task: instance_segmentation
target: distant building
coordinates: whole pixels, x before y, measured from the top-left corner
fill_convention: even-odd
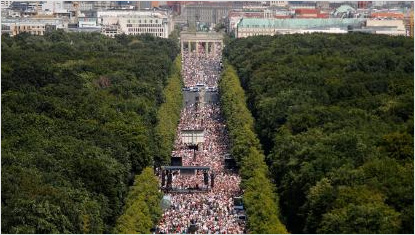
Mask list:
[[[295,9],[295,17],[298,18],[329,18],[329,14],[327,13],[323,13],[318,9]]]
[[[63,29],[67,28],[67,24],[62,19],[56,18],[51,19],[51,18],[44,19],[40,18],[27,19],[23,18],[15,19],[5,19],[3,18],[1,23],[2,27],[2,33],[7,33],[11,36],[15,36],[23,32],[29,33],[33,35],[44,35],[48,31],[59,29]]]
[[[229,11],[233,9],[242,9],[243,2],[197,2],[199,3],[186,4],[183,10],[184,17],[186,18],[189,25],[194,25],[198,22],[206,24],[216,24],[220,22],[225,19]]]
[[[119,7],[119,2],[115,1],[77,1],[79,2],[71,1],[63,1],[63,6],[63,8],[69,11],[73,11],[78,10],[82,12],[89,11],[96,11],[107,10],[113,8]],[[58,2],[62,2],[62,1],[58,1]]]
[[[371,14],[371,18],[382,19],[404,19],[404,15],[403,13],[395,12],[375,12]]]
[[[228,17],[226,19],[226,24],[227,32],[230,33],[234,32],[237,26],[237,23],[243,18],[255,18],[259,19],[266,18],[273,18],[274,16],[274,11],[270,10],[263,11],[259,10],[255,11],[249,11],[233,10],[228,13]]]
[[[361,9],[366,9],[370,7],[371,5],[372,7],[372,1],[358,1],[358,8]]]
[[[43,4],[42,5],[42,11],[46,12],[50,12],[63,11],[63,10],[67,11],[68,10],[64,9],[64,5],[63,1],[49,1]]]
[[[101,33],[105,35],[113,38],[117,35],[123,34],[122,33],[121,29],[119,25],[103,25],[101,28]]]
[[[94,4],[94,10],[96,11],[108,9],[112,7],[113,7],[114,4],[110,1],[95,1],[93,2]]]
[[[14,10],[7,8],[2,8],[1,10],[1,14],[2,18],[20,18],[21,16],[21,12],[19,11]]]
[[[322,10],[330,10],[330,6],[328,1],[317,1],[316,4],[316,8]]]
[[[139,9],[151,9],[152,7],[152,1],[139,1],[141,2],[136,2],[140,4],[139,7]]]
[[[115,11],[103,11],[97,12],[98,19],[98,23],[102,26],[102,33],[108,36],[114,37],[114,35],[124,33],[128,35],[151,34],[157,37],[167,38],[173,29],[173,26],[171,16],[167,11],[138,11],[120,10]]]
[[[64,1],[63,4],[64,9],[65,9],[69,11],[73,11],[77,10],[82,11],[90,11],[95,10],[95,3],[91,1],[80,1],[76,2],[70,1]]]
[[[182,14],[181,13],[181,2],[179,1],[167,1],[167,5],[169,6],[172,11],[178,15]]]
[[[407,32],[406,33],[406,28],[403,20],[384,20],[368,19],[366,23],[366,27],[364,27],[364,31],[376,34],[383,34],[395,36],[406,36]]]
[[[288,1],[270,1],[270,6],[284,7],[288,6]]]
[[[167,6],[167,1],[158,1],[159,7],[163,6]]]
[[[1,7],[2,8],[7,8],[11,5],[13,1],[0,1],[1,5],[0,3]]]
[[[330,8],[332,8],[332,9],[341,7],[343,5],[347,5],[352,7],[356,9],[357,9],[358,5],[358,1],[330,1],[329,4]]]
[[[97,18],[95,17],[79,17],[78,20],[78,27],[81,28],[96,28],[98,27],[97,22]]]
[[[1,33],[4,34],[12,35],[11,28],[12,27],[8,24],[1,24]]]
[[[291,10],[292,9],[315,9],[316,7],[316,2],[300,1],[289,1],[288,4]]]
[[[159,7],[160,6],[160,2],[158,1],[152,1],[151,4],[151,8]]]
[[[377,7],[381,8],[386,6],[387,4],[387,2],[385,1],[373,1],[372,4],[373,7]]]
[[[75,32],[80,33],[84,32],[87,33],[91,33],[95,32],[100,33],[101,31],[101,27],[86,27],[80,28],[78,27],[74,28],[70,28],[68,27],[67,31],[70,32]]]
[[[341,5],[341,6],[335,9],[332,13],[333,16],[337,18],[353,18],[354,14],[357,12],[356,9],[349,5]]]
[[[250,19],[244,18],[237,24],[236,37],[239,38],[258,35],[271,35],[282,34],[305,33],[319,32],[330,33],[348,33],[348,27],[361,27],[364,23],[366,19],[361,18],[347,19],[330,18],[328,19]]]
[[[121,16],[119,20],[120,29],[124,33],[128,35],[151,34],[157,37],[168,38],[170,31],[171,33],[171,28],[169,25],[169,20],[161,16],[156,16],[152,15],[152,16],[135,15],[133,16]]]
[[[16,1],[12,1],[8,8],[10,8],[14,10],[27,11],[33,11],[37,8],[36,7],[40,5],[39,2],[26,2]]]

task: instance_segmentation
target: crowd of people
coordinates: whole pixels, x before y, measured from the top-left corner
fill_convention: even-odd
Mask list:
[[[197,47],[198,53],[184,50],[182,57],[182,75],[184,82],[184,87],[193,87],[199,84],[204,84],[209,87],[217,87],[217,79],[220,75],[221,61],[221,53],[222,49],[218,43],[216,51],[207,54],[204,48],[200,45]]]
[[[175,141],[175,148],[171,155],[175,156],[182,157],[183,161],[183,165],[198,166],[205,166],[209,165],[215,172],[221,169],[222,165],[220,164],[224,154],[228,153],[228,138],[224,121],[221,116],[220,109],[217,104],[206,104],[202,107],[195,107],[195,105],[191,105],[186,107],[182,110],[180,122],[178,126],[177,137]],[[187,144],[182,142],[182,130],[199,130],[203,130],[204,138],[204,142],[200,145],[201,149],[197,151],[188,148]]]
[[[224,159],[225,155],[229,153],[229,145],[226,127],[222,118],[219,104],[193,104],[183,108],[175,142],[174,150],[172,156],[181,157],[183,166],[193,166],[210,167],[209,173],[205,170],[196,170],[194,174],[182,173],[178,171],[173,171],[169,187],[179,189],[207,189],[184,192],[166,191],[171,197],[171,207],[165,210],[156,230],[157,233],[202,233],[239,234],[245,232],[245,221],[239,219],[238,214],[234,207],[234,202],[233,198],[242,194],[240,187],[240,177],[236,173],[225,170]],[[182,73],[185,86],[193,86],[200,83],[213,87],[217,87],[220,74],[221,51],[219,47],[216,54],[206,55],[204,48],[199,48],[199,54],[184,52],[182,65],[183,65]],[[182,130],[195,130],[193,129],[203,130],[204,136],[204,141],[198,145],[196,149],[182,142]],[[206,177],[207,172],[209,177],[207,184]],[[160,182],[165,181],[161,179],[160,173]]]

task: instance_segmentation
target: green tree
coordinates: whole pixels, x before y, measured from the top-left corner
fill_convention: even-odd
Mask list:
[[[413,50],[413,39],[405,37],[392,37],[380,35],[356,34],[339,35],[323,34],[258,36],[229,41],[224,49],[224,57],[235,69],[225,68],[221,90],[227,89],[222,96],[223,108],[232,142],[232,152],[239,161],[249,154],[249,148],[256,145],[251,139],[256,133],[266,156],[265,159],[278,192],[282,218],[289,231],[295,233],[340,232],[355,233],[413,233],[413,209],[413,106]],[[337,208],[334,203],[347,194],[341,187],[364,188],[383,196],[381,201],[360,203],[353,201]],[[250,120],[242,109],[245,103],[254,118]],[[383,216],[390,218],[384,225],[377,220]],[[252,176],[251,170],[243,171],[243,165],[240,173]],[[248,129],[256,131],[250,137]],[[239,87],[243,87],[245,91],[240,92]],[[234,105],[223,105],[228,102]]]
[[[160,206],[162,195],[158,189],[158,179],[155,177],[151,168],[145,168],[140,175],[136,176],[134,184],[131,189],[127,198],[125,207],[125,212],[118,218],[114,233],[135,233],[133,234],[142,233],[150,233],[150,229],[157,223],[162,213],[161,204]]]

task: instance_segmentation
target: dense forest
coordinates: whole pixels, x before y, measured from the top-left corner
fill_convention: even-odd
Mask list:
[[[1,209],[3,233],[113,233],[116,220],[131,203],[131,195],[127,199],[128,186],[133,183],[135,175],[141,173],[145,167],[153,165],[153,156],[157,155],[159,145],[155,137],[155,128],[159,119],[164,119],[157,113],[160,106],[166,99],[163,90],[173,69],[174,60],[179,52],[177,45],[173,40],[157,38],[148,35],[131,37],[123,35],[112,39],[99,34],[65,33],[57,31],[43,36],[20,34],[15,37],[2,36],[1,49],[2,94],[1,179],[2,188]],[[154,183],[147,170],[137,177],[130,193],[141,198],[151,194],[156,198],[161,196],[153,193],[154,188],[145,186]],[[145,207],[135,204],[125,214],[137,213],[136,209]],[[146,218],[141,221],[146,229],[155,218]],[[158,215],[152,211],[148,213],[143,215]],[[150,191],[136,193],[143,188]],[[148,199],[145,203],[152,203],[154,199]]]
[[[162,214],[161,201],[163,195],[159,190],[159,183],[157,178],[154,174],[154,170],[148,167],[139,175],[137,175],[133,185],[127,197],[126,203],[123,214],[117,220],[114,233],[125,234],[149,234],[158,222]],[[157,168],[162,165],[170,165],[170,157],[176,135],[177,128],[180,118],[180,113],[182,106],[182,92],[181,63],[181,58],[179,55],[175,60],[170,73],[167,84],[164,89],[163,94],[164,101],[160,106],[157,113],[157,123],[155,127],[155,137],[156,151],[154,157],[154,164]]]
[[[225,47],[225,56],[236,69],[242,85],[246,91],[248,105],[255,119],[255,128],[266,155],[266,161],[277,189],[283,222],[289,231],[295,233],[414,233],[414,226],[414,160],[413,155],[414,57],[413,38],[360,34],[335,35],[325,34],[310,34],[308,35],[260,36],[234,40]]]
[[[231,153],[239,167],[239,172],[241,176],[241,187],[244,192],[243,197],[243,201],[247,216],[247,229],[248,233],[265,234],[284,234],[288,232],[279,219],[280,214],[278,203],[278,198],[275,191],[275,187],[270,180],[268,167],[265,162],[265,157],[263,153],[258,139],[254,131],[254,121],[252,116],[246,105],[245,93],[239,81],[238,77],[234,68],[226,64],[219,83],[221,107],[225,118],[231,145]]]

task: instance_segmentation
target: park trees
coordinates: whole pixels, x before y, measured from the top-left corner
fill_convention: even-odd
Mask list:
[[[413,233],[413,198],[413,98],[413,38],[360,34],[335,35],[325,34],[309,34],[307,35],[261,36],[233,40],[225,49],[225,56],[235,68],[246,93],[247,103],[255,119],[255,130],[263,147],[267,162],[278,192],[282,218],[290,232],[301,233]],[[349,200],[351,194],[355,199]]]
[[[254,131],[254,121],[252,116],[246,105],[245,94],[241,86],[236,72],[232,66],[226,64],[219,83],[221,107],[225,117],[231,143],[231,154],[236,160],[240,168],[240,172],[242,180],[241,187],[244,191],[243,199],[247,215],[247,225],[249,233],[287,233],[286,229],[279,219],[279,209],[275,186],[270,181],[268,168],[265,163],[265,156],[263,155],[259,141]]]
[[[134,180],[134,176],[153,163],[153,157],[156,153],[154,135],[158,109],[163,100],[163,91],[179,49],[173,41],[149,36],[124,36],[114,39],[95,33],[67,33],[56,31],[42,36],[22,34],[15,37],[2,36],[2,218],[2,233],[111,233],[117,219],[124,211],[129,186]],[[155,213],[149,208],[149,213],[142,211],[145,216],[151,215],[149,221],[153,223]]]

